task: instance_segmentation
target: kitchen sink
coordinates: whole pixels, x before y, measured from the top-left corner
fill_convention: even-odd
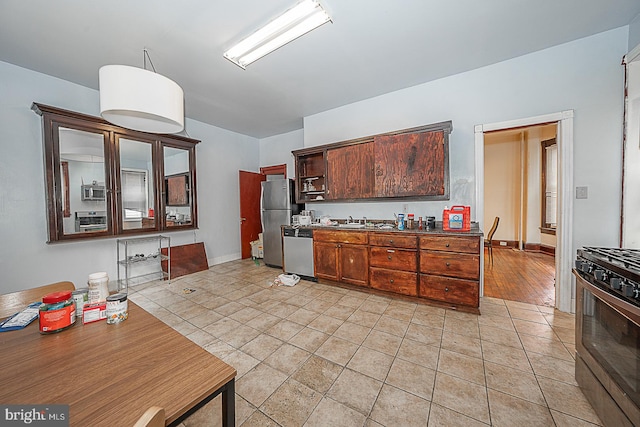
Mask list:
[[[338,227],[343,228],[349,228],[356,229],[365,228],[365,224],[357,223],[341,223],[343,224],[338,224]]]

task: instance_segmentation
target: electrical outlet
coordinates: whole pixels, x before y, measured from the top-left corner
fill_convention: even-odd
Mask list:
[[[507,246],[507,242],[503,241],[500,241],[499,244],[501,246]]]
[[[403,213],[406,214],[408,213],[408,204],[403,204]]]
[[[576,187],[576,199],[587,199],[588,197],[588,187],[586,186],[578,186],[580,187]]]

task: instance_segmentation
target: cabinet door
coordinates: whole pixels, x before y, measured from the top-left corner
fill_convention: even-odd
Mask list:
[[[361,245],[340,244],[340,267],[341,279],[343,282],[363,286],[368,286],[368,263],[368,250],[367,246]]]
[[[371,198],[375,196],[374,189],[373,160],[373,143],[369,142],[327,150],[327,168],[328,190],[325,198],[334,200],[343,199],[348,199]]]
[[[446,154],[444,131],[433,131],[432,132],[392,135],[382,135],[374,137],[375,179],[375,197],[430,196],[448,196],[446,189],[448,185],[448,159]]]
[[[337,281],[339,280],[338,267],[338,245],[334,243],[318,242],[314,240],[314,271],[316,277]]]

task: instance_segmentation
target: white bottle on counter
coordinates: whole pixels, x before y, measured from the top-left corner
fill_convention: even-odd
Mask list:
[[[109,296],[108,285],[109,280],[107,272],[97,272],[89,275],[88,282],[88,302],[90,303],[105,302],[108,296]]]

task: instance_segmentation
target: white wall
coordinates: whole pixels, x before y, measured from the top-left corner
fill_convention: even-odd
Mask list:
[[[99,115],[99,96],[97,91],[0,61],[0,169],[0,270],[2,274],[0,294],[63,280],[70,280],[79,287],[84,285],[89,273],[106,270],[112,279],[116,279],[116,238],[80,242],[47,244],[46,217],[43,164],[41,118],[29,109],[33,101],[92,115]],[[197,147],[197,174],[199,217],[199,231],[165,233],[172,238],[172,245],[204,241],[210,264],[240,258],[238,169],[259,171],[259,147],[257,139],[187,119],[186,124],[189,135],[202,141]]]
[[[302,148],[304,140],[303,139],[304,131],[302,129],[266,138],[260,139],[260,167],[264,167],[282,164],[287,164],[287,177],[292,179],[295,175],[295,166],[294,157],[291,152],[294,150]]]
[[[309,116],[304,119],[304,146],[311,146],[448,120],[453,121],[453,131],[450,138],[451,198],[450,202],[408,202],[410,212],[440,216],[443,205],[464,204],[476,205],[474,189],[474,125],[512,120],[573,109],[575,113],[574,128],[574,181],[576,186],[589,186],[589,199],[575,201],[573,223],[574,231],[573,254],[578,247],[586,245],[617,246],[619,231],[623,72],[620,62],[627,49],[628,27],[624,27],[482,68]],[[333,203],[314,204],[313,209],[337,217],[348,215],[391,218],[393,213],[403,210],[403,201],[349,204]],[[592,226],[597,217],[598,227]]]
[[[635,46],[640,45],[640,14],[638,14],[629,25],[628,49],[629,50],[633,49]]]

